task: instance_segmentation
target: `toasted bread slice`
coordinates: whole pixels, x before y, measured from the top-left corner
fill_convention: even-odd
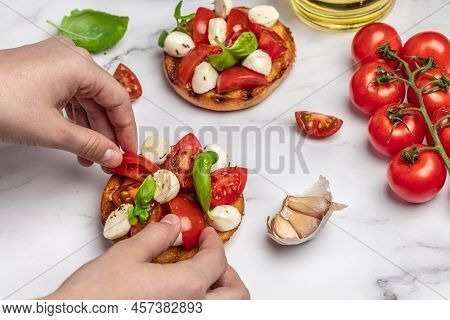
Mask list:
[[[124,178],[114,174],[107,183],[104,189],[101,201],[100,217],[103,227],[110,213],[117,208],[117,207],[111,199],[113,193],[122,185]],[[164,252],[152,262],[163,264],[173,263],[191,258],[198,252],[198,247],[188,251],[181,247],[171,247]],[[245,205],[243,196],[241,195],[232,205],[237,208],[241,215],[244,215],[244,209]],[[227,242],[238,228],[225,232],[216,231],[224,243]],[[127,235],[123,237],[112,241],[116,243],[130,237]]]

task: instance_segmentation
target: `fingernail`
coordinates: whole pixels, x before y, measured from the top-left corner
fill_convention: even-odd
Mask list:
[[[112,149],[108,149],[100,160],[101,164],[105,166],[110,168],[114,168],[120,165],[121,159],[121,155],[116,151]]]
[[[180,220],[179,220],[178,216],[177,216],[173,214],[169,214],[165,216],[161,221],[162,222],[172,225],[178,224]]]

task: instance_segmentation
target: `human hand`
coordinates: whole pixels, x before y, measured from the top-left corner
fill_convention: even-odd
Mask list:
[[[0,69],[6,72],[0,88],[0,139],[10,143],[34,145],[65,150],[78,155],[80,163],[87,166],[95,162],[107,167],[116,167],[122,162],[122,156],[118,145],[127,151],[137,152],[137,131],[129,96],[125,89],[111,76],[96,64],[86,50],[75,46],[71,40],[65,37],[59,36],[38,43],[17,48],[0,51]],[[65,119],[61,113],[64,107],[70,120]]]
[[[249,292],[238,275],[227,263],[222,242],[212,228],[206,228],[201,234],[199,251],[192,259],[172,264],[162,265],[149,262],[172,245],[180,232],[180,222],[177,216],[169,214],[158,223],[151,224],[133,237],[118,243],[108,250],[105,254],[83,266],[64,282],[53,294],[49,295],[46,299],[124,299],[143,300],[166,299],[250,299]]]

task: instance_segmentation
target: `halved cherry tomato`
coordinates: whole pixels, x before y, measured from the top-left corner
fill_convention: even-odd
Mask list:
[[[257,36],[259,45],[258,48],[262,50],[267,52],[273,60],[277,59],[287,51],[287,47],[284,45],[284,41],[279,34],[271,29],[256,23],[252,23],[250,26],[251,31]]]
[[[135,74],[126,66],[120,63],[114,73],[114,78],[121,83],[121,85],[125,88],[129,95],[131,101],[137,100],[142,94],[142,88],[140,83]]]
[[[141,231],[143,229],[144,229],[147,224],[159,222],[164,216],[170,212],[168,208],[167,208],[163,205],[156,202],[157,201],[152,201],[152,208],[150,211],[150,215],[146,223],[144,224],[143,224],[138,221],[137,225],[131,226],[130,233],[131,237],[135,235]]]
[[[198,246],[199,242],[199,238],[201,233],[206,227],[206,222],[205,217],[202,212],[198,204],[183,194],[179,194],[179,195],[169,202],[169,206],[172,213],[178,216],[180,219],[183,245],[187,251]]]
[[[118,190],[113,193],[112,197],[112,201],[118,206],[119,206],[124,203],[126,203],[133,204],[137,192],[141,184],[141,182],[134,182],[136,183],[128,184],[123,184]]]
[[[437,127],[438,136],[441,143],[442,144],[447,155],[450,156],[450,119],[444,119]],[[450,114],[450,106],[445,110],[439,110],[434,112],[430,117],[433,124],[439,119],[445,116]],[[434,141],[428,129],[426,132],[426,139],[429,145],[434,145]]]
[[[128,177],[137,181],[142,181],[150,174],[152,174],[159,170],[159,167],[149,160],[141,156],[134,153],[128,152],[123,153],[123,159],[121,164],[115,168],[110,168],[109,170],[116,174],[123,176]]]
[[[208,56],[212,54],[220,53],[221,49],[217,46],[213,46],[204,44],[200,44],[190,51],[186,56],[182,58],[178,71],[178,78],[182,84],[187,84],[191,82],[196,67]]]
[[[192,172],[194,163],[194,159],[196,155],[202,152],[202,147],[200,143],[194,134],[190,133],[185,136],[174,146],[172,146],[171,151],[162,167],[174,173],[177,177],[180,183],[180,188],[193,188],[193,183]]]
[[[209,20],[219,17],[215,12],[209,9],[203,7],[199,7],[197,11],[194,19],[193,32],[193,40],[196,45],[203,44],[209,44],[208,35]]]
[[[239,167],[227,167],[215,171],[211,173],[212,195],[211,203],[213,206],[226,205],[230,205],[237,200],[242,193],[245,187],[247,180],[247,169]]]
[[[249,89],[258,87],[268,85],[268,82],[265,76],[252,70],[248,69],[244,67],[238,66],[226,70],[221,73],[217,81],[217,85],[216,90],[219,94],[239,89]]]
[[[237,32],[241,30],[245,31],[250,29],[251,22],[250,21],[246,12],[238,8],[233,8],[230,12],[230,13],[227,20],[227,39],[229,39]]]
[[[334,134],[342,127],[343,121],[337,117],[323,114],[319,113],[301,111],[295,113],[296,121],[298,125],[299,130],[303,132],[305,135],[310,136],[316,138],[323,138],[328,137]]]

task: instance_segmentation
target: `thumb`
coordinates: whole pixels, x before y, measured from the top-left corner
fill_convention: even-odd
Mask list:
[[[178,216],[171,214],[167,214],[160,222],[147,225],[143,230],[133,237],[127,240],[127,250],[130,255],[140,261],[151,261],[171,246],[175,241],[180,232],[181,226]]]

